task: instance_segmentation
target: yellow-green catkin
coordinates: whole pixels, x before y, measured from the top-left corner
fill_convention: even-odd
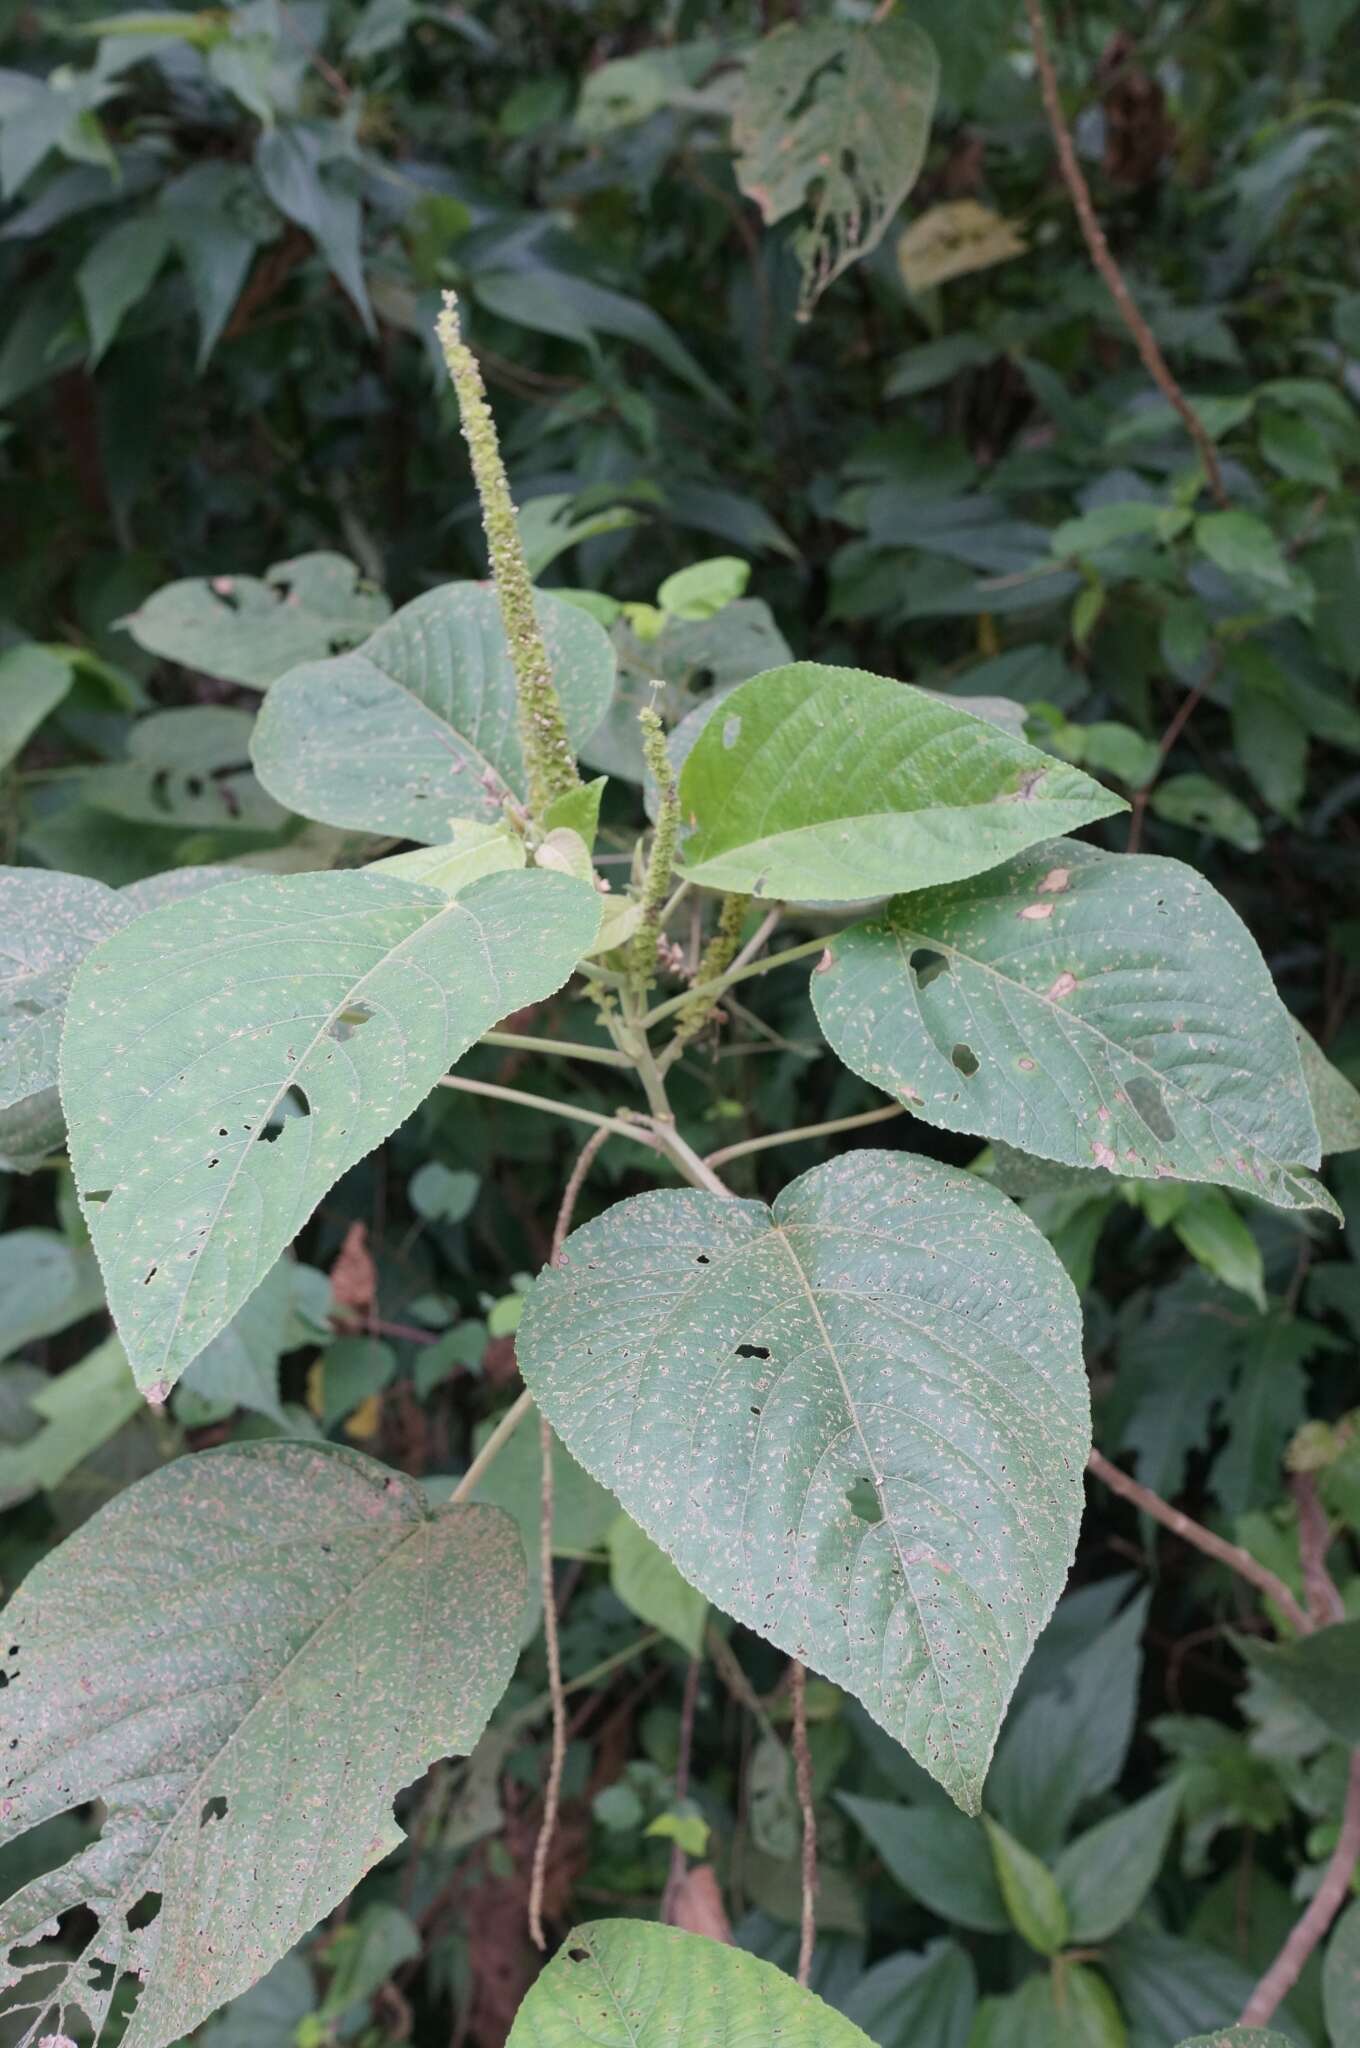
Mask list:
[[[655,973],[662,914],[668,896],[678,844],[680,813],[676,779],[668,754],[662,719],[652,707],[646,707],[639,713],[644,761],[658,789],[658,811],[651,847],[643,879],[641,900],[642,918],[631,944],[630,967],[644,989]]]
[[[490,564],[516,679],[519,731],[528,780],[529,810],[539,820],[552,801],[582,786],[534,605],[534,594],[494,422],[477,359],[462,338],[455,294],[446,292],[435,329],[460,408],[462,432],[467,443],[488,546]]]
[[[720,977],[731,963],[739,948],[743,929],[751,901],[750,895],[728,894],[723,897],[716,926],[704,949],[695,978],[695,991],[677,1013],[674,1040],[676,1047],[689,1043],[706,1024],[715,1006],[715,997],[697,992]]]

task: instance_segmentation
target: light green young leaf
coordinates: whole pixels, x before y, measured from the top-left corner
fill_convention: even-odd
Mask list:
[[[86,1358],[50,1380],[28,1398],[28,1406],[40,1423],[36,1432],[15,1445],[0,1441],[0,1507],[6,1507],[36,1492],[52,1490],[140,1409],[142,1402],[117,1338],[109,1338]]]
[[[437,1758],[471,1751],[513,1671],[527,1582],[517,1534],[503,1515],[466,1505],[430,1519],[417,1485],[354,1453],[297,1444],[238,1445],[179,1460],[125,1491],[37,1566],[5,1611],[6,1745],[0,1752],[0,1843],[77,1804],[105,1802],[101,1841],[0,1905],[0,1955],[37,2005],[15,2048],[26,2048],[83,2013],[98,2043],[125,1972],[144,1979],[125,2048],[167,2048],[260,1978],[403,1837],[392,1816],[393,1797]],[[51,1919],[88,1904],[99,1923],[76,1956],[26,1956]],[[134,1931],[128,1920],[148,1894],[160,1894],[160,1911]]]
[[[527,864],[526,842],[505,823],[483,824],[464,819],[453,819],[450,841],[407,851],[369,864],[368,872],[391,875],[441,890],[452,897],[483,874],[524,868]]]
[[[1129,2037],[1119,2006],[1102,1976],[1083,1964],[1065,1966],[1059,1979],[1052,1974],[1034,1975],[1017,1991],[1005,1997],[983,2000],[968,2048],[1104,2048],[1126,2048]]]
[[[0,656],[0,770],[16,758],[32,734],[69,691],[74,674],[70,660],[59,653],[30,641],[6,649]]]
[[[786,23],[758,42],[747,58],[733,123],[737,181],[770,225],[807,206],[811,216],[794,238],[803,271],[800,311],[805,318],[832,280],[877,245],[921,172],[938,90],[938,58],[928,35],[902,12],[892,12],[862,25]]]
[[[294,811],[324,821],[434,843],[445,836],[450,818],[495,821],[507,793],[523,799],[525,779],[517,728],[515,677],[492,585],[461,582],[443,586],[406,605],[354,652],[299,666],[273,686],[261,711],[252,748],[257,773],[267,789]],[[607,634],[578,607],[540,593],[535,602],[571,739],[578,746],[601,720],[613,691],[616,659]]]
[[[977,874],[1035,843],[1127,808],[1124,801],[1079,772],[943,698],[855,670],[797,663],[754,678],[730,693],[687,755],[680,779],[681,811],[698,825],[684,849],[684,871],[703,886],[803,901],[857,901],[889,893],[910,881],[923,888]]]
[[[1097,1166],[1131,1179],[1172,1177],[1231,1185],[1285,1208],[1332,1207],[1329,1195],[1304,1169],[1318,1166],[1321,1152],[1291,1026],[1254,941],[1227,903],[1189,866],[1156,857],[1113,855],[1070,841],[1038,848],[990,875],[944,890],[904,897],[832,941],[830,969],[812,976],[814,1008],[829,1043],[848,1066],[934,1124],[1004,1142],[1070,1166]]]
[[[781,2048],[873,2048],[865,2034],[774,1966],[741,1950],[671,1928],[623,1918],[574,1928],[527,1995],[511,2030],[506,2048],[673,2048],[734,2048],[737,2042],[779,2043]]]
[[[447,1068],[498,1018],[559,988],[599,927],[598,897],[570,878],[535,870],[485,876],[457,898],[391,877],[351,873],[260,877],[151,912],[108,941],[81,967],[72,989],[62,1047],[62,1090],[76,1178],[115,1319],[140,1387],[159,1399],[248,1297],[334,1181],[408,1117]]]
[[[261,579],[233,574],[181,580],[162,587],[121,623],[143,650],[205,674],[261,690],[299,663],[321,660],[365,639],[391,614],[387,599],[366,582],[352,562],[335,553],[317,552],[274,564]]]
[[[607,1534],[611,1587],[616,1597],[642,1621],[660,1630],[697,1658],[701,1651],[708,1608],[707,1598],[688,1584],[665,1553],[639,1527],[629,1514],[617,1515]]]
[[[565,1444],[714,1603],[849,1690],[967,1809],[974,1810],[1005,1706],[1066,1576],[1078,1527],[1089,1421],[1077,1299],[1053,1252],[1005,1198],[972,1176],[908,1156],[860,1151],[801,1176],[767,1208],[701,1191],[660,1191],[623,1202],[570,1238],[561,1264],[539,1275],[517,1335],[520,1370]]]
[[[1155,1880],[1165,1854],[1180,1803],[1180,1782],[1173,1782],[1091,1828],[1063,1850],[1054,1873],[1070,1916],[1069,1939],[1082,1945],[1104,1941],[1135,1914]]]
[[[695,563],[667,577],[658,589],[657,604],[664,615],[685,620],[704,620],[714,616],[729,604],[743,597],[750,579],[751,565],[744,559],[732,556],[718,556]]]
[[[1245,1295],[1263,1315],[1266,1310],[1264,1261],[1260,1246],[1248,1225],[1223,1192],[1215,1188],[1199,1187],[1180,1191],[1187,1197],[1171,1219],[1174,1233],[1196,1261],[1223,1284]]]
[[[1010,1922],[1030,1947],[1045,1956],[1052,1956],[1066,1943],[1069,1931],[1068,1911],[1061,1891],[1044,1863],[987,1815],[983,1819],[1000,1889]]]
[[[1291,1019],[1301,1060],[1304,1077],[1320,1136],[1323,1157],[1360,1149],[1360,1090],[1330,1062],[1312,1037],[1297,1019]]]
[[[1289,568],[1274,534],[1266,523],[1251,513],[1235,509],[1203,514],[1195,522],[1195,540],[1205,555],[1226,574],[1249,582],[1288,588],[1291,580]]]

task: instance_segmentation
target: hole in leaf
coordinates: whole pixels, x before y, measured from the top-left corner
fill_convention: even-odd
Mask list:
[[[145,1275],[142,1284],[145,1285],[149,1284],[155,1276],[158,1270],[158,1266],[154,1263],[149,1269]]]
[[[201,1810],[199,1823],[200,1829],[212,1822],[225,1818],[228,1810],[228,1802],[223,1795],[213,1795],[204,1804]]]
[[[770,1354],[768,1347],[746,1343],[736,1346],[736,1356],[745,1359],[769,1360]]]
[[[577,1947],[568,1951],[568,1959],[575,1963],[581,1963],[589,1960],[589,1953],[585,1948]]]
[[[710,1263],[709,1256],[702,1253],[696,1255],[695,1263],[702,1265],[706,1265]]]
[[[1143,1075],[1135,1075],[1127,1084],[1126,1092],[1131,1106],[1155,1137],[1165,1142],[1175,1136],[1175,1123],[1167,1108],[1162,1089],[1153,1078]]]
[[[166,814],[171,813],[173,807],[169,791],[169,771],[164,768],[158,768],[152,775],[150,782],[150,794],[152,803],[155,808]]]
[[[978,1072],[980,1062],[970,1046],[961,1043],[954,1046],[951,1053],[951,1062],[957,1071],[970,1078]]]
[[[142,1895],[126,1915],[126,1923],[129,1930],[136,1931],[151,1924],[161,1911],[162,1897],[159,1892],[149,1891]]]
[[[100,1190],[87,1192],[84,1198],[86,1203],[98,1205],[105,1203],[111,1198],[112,1189],[102,1189]]]
[[[212,579],[211,584],[212,592],[224,608],[234,613],[238,611],[240,607],[232,578],[223,576]]]
[[[853,1515],[859,1520],[870,1526],[878,1524],[883,1518],[882,1504],[872,1480],[866,1475],[861,1475],[853,1481],[847,1492],[847,1501]]]
[[[352,1037],[374,1014],[372,1007],[360,1001],[341,1011],[328,1028],[327,1035],[336,1042],[343,1042]]]
[[[939,975],[948,971],[948,962],[945,956],[936,950],[928,947],[917,947],[910,955],[909,964],[919,990],[923,990]]]
[[[259,1142],[272,1144],[278,1140],[286,1123],[297,1118],[308,1118],[311,1113],[310,1103],[302,1089],[295,1085],[288,1088],[271,1122],[258,1132]]]

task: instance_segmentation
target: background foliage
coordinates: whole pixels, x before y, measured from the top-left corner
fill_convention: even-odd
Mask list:
[[[399,844],[301,820],[254,778],[247,745],[265,682],[361,641],[393,606],[486,566],[474,499],[431,327],[441,286],[457,288],[495,400],[531,560],[543,586],[591,590],[637,704],[658,675],[666,718],[796,652],[1001,702],[1014,728],[1132,799],[1094,838],[1188,861],[1228,896],[1259,942],[1290,1010],[1343,1076],[1359,1077],[1360,288],[1354,0],[1233,0],[1054,11],[1061,84],[1100,215],[1154,333],[1218,447],[1229,505],[1196,513],[1193,452],[1092,272],[1055,165],[1022,13],[1007,0],[898,2],[939,53],[938,87],[916,56],[877,205],[825,219],[810,119],[773,188],[765,160],[785,9],[249,1],[217,12],[128,15],[8,6],[1,88],[0,824],[6,861],[88,877],[98,912],[210,862],[275,872],[350,865]],[[1336,1838],[1353,1727],[1252,1644],[1264,1621],[1237,1583],[1096,1487],[1070,1588],[1020,1687],[988,1786],[989,1840],[834,1686],[808,1686],[822,1868],[815,1986],[882,2048],[999,2048],[1047,2042],[1164,2048],[1237,2012],[1317,1881]],[[573,1139],[521,1112],[444,1095],[339,1182],[277,1276],[154,1412],[140,1402],[110,1329],[55,1128],[0,1115],[0,1584],[5,1592],[118,1490],[187,1449],[307,1433],[366,1448],[443,1499],[515,1380],[513,1338],[527,1277],[542,1265]],[[1039,1222],[1079,1284],[1101,1450],[1247,1548],[1303,1596],[1296,1480],[1312,1474],[1347,1615],[1358,1618],[1360,1101],[1332,1077],[1329,1183],[1353,1230],[1204,1185],[1091,1182],[993,1150],[983,1166]],[[656,1912],[789,1967],[798,1946],[799,1842],[783,1659],[723,1624],[564,1452],[558,1472],[559,1603],[571,1718],[565,1813],[547,1883],[550,1924]],[[544,1760],[542,1641],[536,1639],[472,1760],[433,1768],[401,1803],[408,1836],[333,1918],[209,2030],[220,2042],[439,2039],[499,2048],[539,1965],[523,1919]],[[700,1150],[880,1101],[821,1047],[799,978],[746,988],[719,1049],[702,1037],[673,1075],[684,1130]],[[1272,2023],[1298,2048],[1360,2042],[1355,1905]],[[602,843],[623,847],[640,815],[636,722],[621,714],[594,736],[587,759],[609,775]],[[538,1457],[525,1435],[486,1485],[535,1540]],[[738,1192],[769,1197],[811,1158],[780,1146],[733,1163]],[[531,1054],[484,1046],[466,1068],[490,1082],[545,1085]],[[964,1165],[978,1142],[911,1122],[887,1140]],[[86,1807],[50,1822],[38,1868],[94,1837]],[[633,1160],[606,1148],[588,1202],[640,1186]],[[560,1084],[586,1110],[614,1106],[588,1066]],[[32,1875],[26,1841],[0,1854],[0,1895]],[[72,906],[54,883],[53,947]]]

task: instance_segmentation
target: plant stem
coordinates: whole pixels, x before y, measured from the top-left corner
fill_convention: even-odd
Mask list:
[[[597,1684],[662,1642],[665,1638],[660,1630],[649,1630],[632,1644],[610,1655],[584,1673],[564,1683],[562,1690],[564,1697]],[[514,1730],[530,1725],[552,1705],[550,1694],[545,1692],[515,1713],[507,1725]]]
[[[614,1049],[525,1034],[492,1030],[483,1034],[480,1043],[504,1048],[564,1057],[621,1068],[631,1068],[632,1063],[627,1056]]]
[[[768,1134],[720,1148],[706,1156],[705,1163],[713,1169],[736,1158],[776,1146],[835,1134],[884,1122],[905,1114],[904,1108],[897,1104],[890,1104],[873,1110],[821,1123]]]
[[[806,1669],[800,1660],[791,1660],[789,1671],[793,1715],[792,1744],[795,1767],[795,1780],[802,1823],[801,1892],[800,1938],[796,1981],[805,1989],[810,1985],[816,1929],[816,1895],[818,1886],[817,1841],[812,1765],[808,1737],[806,1702]]]
[[[1298,1980],[1308,1960],[1327,1933],[1350,1893],[1352,1879],[1360,1860],[1360,1750],[1352,1753],[1341,1831],[1317,1891],[1244,2008],[1240,2023],[1243,2027],[1265,2028]]]
[[[459,403],[463,435],[467,443],[488,546],[490,564],[516,680],[519,733],[527,773],[529,810],[540,821],[553,800],[582,786],[535,606],[534,593],[494,422],[477,359],[462,339],[455,294],[446,290],[435,329]]]
[[[712,980],[697,982],[693,988],[681,995],[671,998],[648,1011],[641,1021],[648,1029],[674,1013],[696,998],[717,998],[729,987],[752,977],[761,975],[825,950],[831,939],[840,934],[832,934],[825,937],[815,938],[748,964],[734,966]]]
[[[678,1133],[670,1116],[655,1116],[649,1120],[659,1148],[677,1167],[683,1176],[694,1186],[730,1199],[731,1191],[722,1181],[707,1162],[698,1155]]]
[[[1298,1633],[1309,1634],[1311,1624],[1286,1583],[1239,1546],[1224,1540],[1115,1467],[1094,1448],[1089,1455],[1087,1469],[1123,1498],[1206,1555],[1229,1568],[1272,1602]]]
[[[1161,349],[1131,293],[1103,232],[1065,118],[1041,0],[1024,0],[1043,100],[1060,168],[1094,267],[1104,282],[1152,380],[1181,419],[1199,455],[1211,493],[1220,508],[1229,503],[1214,443],[1169,367]]]
[[[623,1116],[613,1117],[517,1089],[457,1075],[442,1076],[439,1085],[541,1111],[603,1129],[613,1134],[629,1137],[640,1144],[657,1150],[657,1141],[644,1121],[629,1121]]]
[[[491,1465],[533,1407],[532,1397],[526,1389],[505,1413],[475,1456],[450,1497],[450,1505],[459,1504],[469,1498]]]

